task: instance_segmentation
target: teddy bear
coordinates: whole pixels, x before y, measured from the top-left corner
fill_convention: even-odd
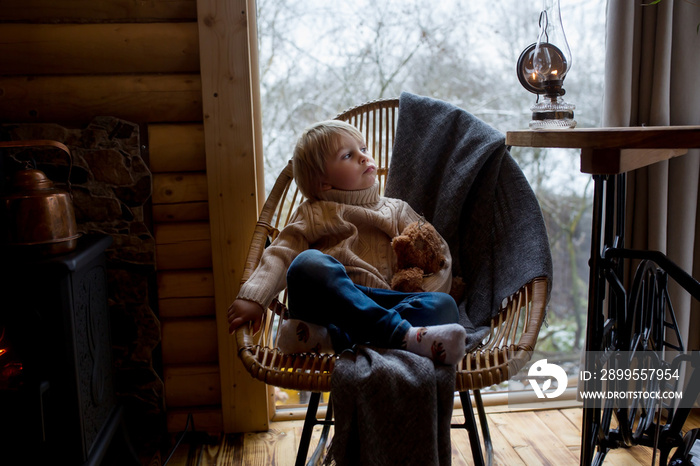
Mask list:
[[[442,242],[441,238],[433,226],[425,220],[420,220],[411,223],[403,230],[401,234],[393,239],[391,244],[397,259],[396,271],[391,282],[391,288],[396,291],[407,292],[419,292],[424,291],[422,287],[423,277],[439,271],[445,264],[446,258],[442,252]]]

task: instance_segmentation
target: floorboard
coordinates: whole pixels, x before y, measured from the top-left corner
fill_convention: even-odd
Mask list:
[[[504,411],[492,410],[487,414],[494,451],[494,464],[513,466],[579,465],[580,435],[582,416],[582,408],[565,408],[561,409],[528,411]],[[182,443],[173,454],[167,466],[290,466],[294,464],[303,421],[283,421],[272,423],[268,432],[223,435],[211,445]],[[616,449],[607,454],[604,464],[612,466],[628,466],[651,465],[653,450],[644,446],[625,449]],[[473,466],[472,452],[467,432],[463,429],[452,429],[452,465],[457,466]],[[700,414],[694,412],[686,424],[687,428],[700,427]],[[311,451],[319,439],[321,427],[317,425],[312,440]],[[460,423],[464,420],[461,411],[455,410],[454,423]],[[155,461],[148,466],[156,466]]]

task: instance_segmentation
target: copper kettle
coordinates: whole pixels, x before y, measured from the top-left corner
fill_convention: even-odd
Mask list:
[[[0,243],[13,248],[41,254],[58,254],[72,251],[77,245],[78,234],[71,194],[55,187],[53,182],[40,170],[32,169],[25,169],[15,172],[8,189],[0,198]],[[31,141],[18,141],[0,142],[0,148],[19,147],[36,147],[47,146],[59,148],[67,154],[72,169],[72,159],[69,149],[61,142],[46,140],[35,140]]]

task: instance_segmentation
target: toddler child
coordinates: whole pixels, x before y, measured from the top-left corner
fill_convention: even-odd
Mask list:
[[[294,178],[305,199],[276,239],[264,252],[260,264],[241,288],[237,298],[228,309],[229,330],[232,334],[241,325],[252,322],[254,333],[259,330],[264,310],[286,285],[288,289],[288,306],[291,318],[319,325],[326,329],[336,353],[360,343],[387,348],[402,348],[444,364],[455,364],[464,356],[466,331],[458,322],[457,304],[448,293],[451,283],[451,257],[444,241],[445,267],[439,272],[425,278],[423,285],[426,292],[406,293],[390,290],[390,284],[396,260],[391,245],[392,238],[399,235],[407,225],[421,218],[405,201],[380,196],[375,163],[360,132],[352,125],[334,119],[314,124],[305,130],[297,142],[293,157]]]

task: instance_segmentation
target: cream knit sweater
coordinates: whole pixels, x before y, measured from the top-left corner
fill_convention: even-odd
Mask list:
[[[382,197],[379,193],[379,183],[373,186],[367,189],[354,191],[331,190],[321,193],[321,200],[303,202],[274,242],[264,252],[260,264],[240,290],[238,298],[254,301],[267,308],[271,302],[286,286],[286,272],[293,259],[302,251],[312,248],[333,256],[344,265],[349,276],[354,283],[374,288],[389,289],[396,261],[391,245],[391,239],[400,234],[407,225],[422,218],[403,200]],[[443,239],[443,252],[447,258],[444,268],[439,272],[424,279],[423,287],[427,291],[449,292],[452,280],[451,269],[451,259],[448,247]]]

